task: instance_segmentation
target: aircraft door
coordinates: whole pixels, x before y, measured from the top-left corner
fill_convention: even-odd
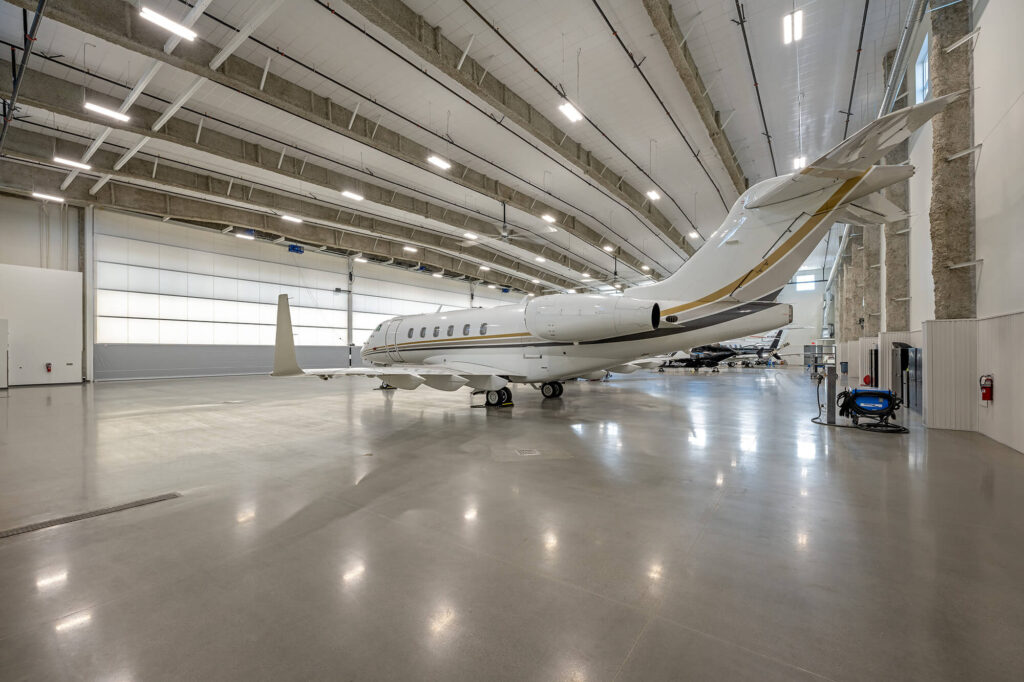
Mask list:
[[[402,360],[398,347],[398,329],[400,325],[400,320],[396,319],[392,319],[387,322],[384,332],[385,346],[387,356],[390,361],[397,362]]]

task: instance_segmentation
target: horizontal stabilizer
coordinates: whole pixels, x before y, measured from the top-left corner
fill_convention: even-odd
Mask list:
[[[858,225],[873,225],[894,222],[907,219],[908,214],[879,193],[865,196],[844,205],[834,215],[835,222],[848,223]]]
[[[873,191],[894,183],[913,173],[913,168],[893,166],[873,169],[873,165],[954,100],[963,95],[965,91],[940,97],[897,111],[875,120],[800,171],[778,179],[777,183],[748,197],[746,208],[762,208],[837,187],[847,180],[859,177],[870,170],[868,177],[873,179],[875,185],[867,191]]]

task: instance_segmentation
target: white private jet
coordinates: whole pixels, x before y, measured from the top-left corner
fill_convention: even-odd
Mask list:
[[[905,214],[878,191],[912,176],[913,166],[874,166],[877,161],[961,94],[956,92],[879,118],[800,171],[760,182],[740,195],[722,224],[678,271],[659,283],[625,290],[621,296],[557,294],[525,299],[519,304],[396,317],[376,327],[361,351],[366,367],[302,370],[296,360],[287,294],[279,296],[273,376],[336,376],[352,375],[374,377],[393,387],[412,390],[423,384],[447,392],[466,386],[485,393],[488,406],[511,402],[510,384],[533,384],[545,398],[561,396],[565,378],[603,376],[605,371],[628,372],[645,365],[644,358],[778,328],[792,322],[792,308],[774,300],[833,223],[876,224],[904,218]]]

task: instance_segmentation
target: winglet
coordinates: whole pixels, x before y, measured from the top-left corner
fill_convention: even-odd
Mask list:
[[[304,374],[297,362],[287,294],[281,293],[278,298],[276,333],[274,352],[274,363],[272,376],[296,376]]]

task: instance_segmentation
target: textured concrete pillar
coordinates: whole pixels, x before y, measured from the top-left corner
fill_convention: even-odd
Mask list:
[[[850,302],[849,318],[850,328],[850,340],[855,340],[864,335],[864,321],[866,316],[864,306],[865,269],[863,255],[864,246],[863,242],[862,227],[854,226],[850,230],[857,230],[856,234],[852,232],[848,241],[848,247],[850,256],[848,274],[849,278]]]
[[[901,220],[885,224],[885,251],[884,255],[885,285],[885,331],[909,331],[909,221]],[[885,197],[902,210],[908,210],[908,181],[903,181],[887,188],[884,192]],[[909,152],[908,141],[905,141],[885,157],[886,163],[895,165],[907,161]]]
[[[969,93],[950,105],[933,119],[933,153],[931,205],[929,214],[930,222],[936,319],[973,318],[976,310],[975,267],[949,267],[974,260],[975,211],[974,204],[974,154],[968,154],[949,161],[950,156],[969,149],[973,144],[972,97]],[[947,53],[945,49],[971,31],[971,2],[959,2],[947,5],[931,13],[932,30],[929,47],[929,64],[932,96],[940,96],[971,88],[971,45],[964,44]]]
[[[880,330],[881,310],[881,270],[880,266],[881,252],[881,228],[877,225],[869,225],[862,228],[863,232],[862,268],[864,275],[863,297],[864,321],[863,336],[877,336]]]

